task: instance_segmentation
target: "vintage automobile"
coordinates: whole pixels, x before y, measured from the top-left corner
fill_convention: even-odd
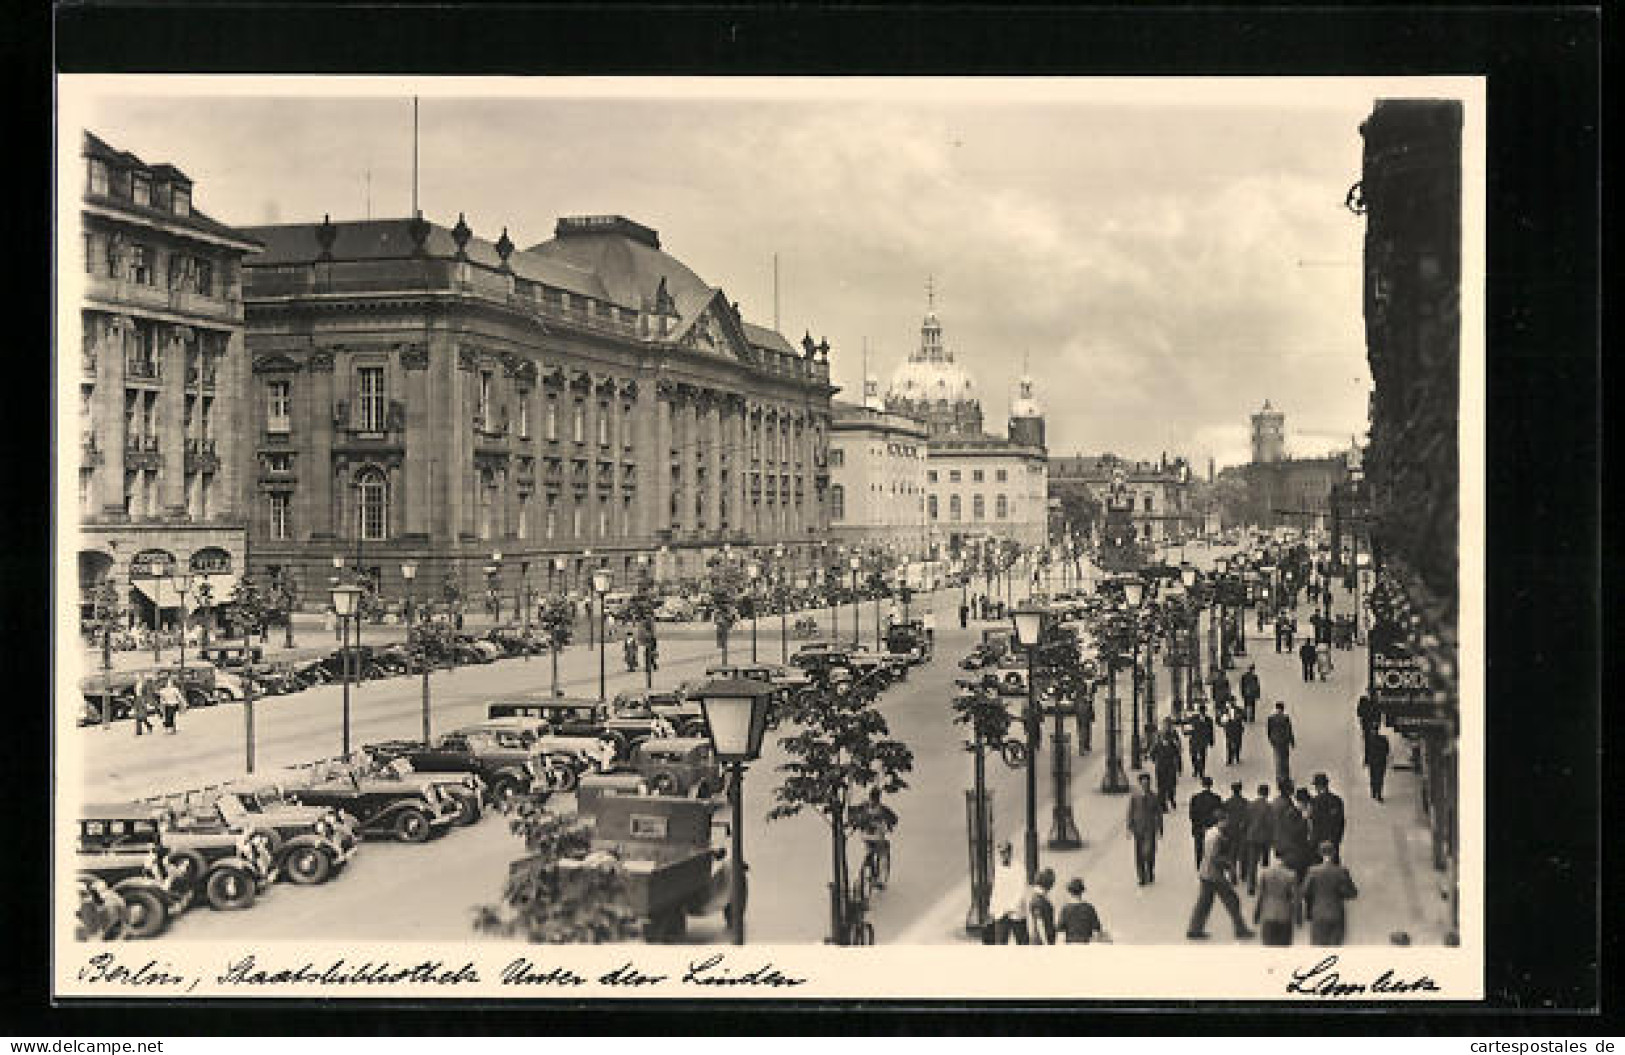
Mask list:
[[[405,758],[386,759],[365,747],[348,757],[337,757],[293,767],[312,770],[313,780],[341,781],[346,780],[391,782],[418,789],[432,800],[442,796],[451,799],[457,810],[454,820],[458,826],[473,824],[483,816],[483,781],[474,773],[418,773]]]
[[[686,598],[674,595],[663,598],[655,610],[654,617],[657,621],[670,622],[685,622],[695,619],[698,614],[698,608],[695,603]]]
[[[472,776],[481,782],[486,800],[495,805],[504,805],[517,796],[532,791],[534,776],[527,764],[532,756],[532,745],[519,745],[496,734],[477,732],[456,732],[442,735],[430,743],[414,740],[388,740],[367,745],[364,749],[378,764],[388,764],[402,758],[416,774],[433,776],[440,775]]]
[[[166,811],[161,818],[168,832],[246,831],[265,838],[271,857],[270,872],[301,886],[325,882],[351,859],[359,842],[351,824],[335,810],[296,806],[283,801],[276,789],[246,785],[198,789],[149,800]]]
[[[124,898],[104,881],[93,875],[81,873],[77,878],[78,906],[75,915],[75,939],[79,941],[100,940],[114,940],[122,936],[125,917],[128,911]]]
[[[578,815],[591,813],[595,800],[606,795],[646,795],[650,793],[646,781],[638,772],[618,771],[607,773],[582,773],[575,789]]]
[[[619,692],[611,701],[611,709],[614,717],[624,719],[638,719],[651,722],[656,718],[663,719],[673,735],[694,737],[706,735],[706,726],[702,708],[697,699],[681,689],[675,690],[638,689]]]
[[[488,734],[496,738],[500,744],[526,750],[536,738],[551,731],[545,718],[513,715],[503,717],[491,718],[454,730],[460,733]]]
[[[522,698],[493,702],[486,705],[489,718],[521,717],[540,720],[543,735],[596,738],[604,735],[615,743],[618,758],[626,759],[633,745],[652,736],[664,735],[670,728],[669,723],[652,714],[618,714],[609,706],[594,699],[532,695]]]
[[[192,891],[194,901],[200,894],[214,910],[239,910],[251,907],[276,876],[269,838],[265,834],[218,823],[214,825],[195,828],[166,828],[163,837],[168,854],[165,860],[166,869],[177,874],[182,885]],[[161,823],[167,821],[161,808],[154,812]]]
[[[790,658],[790,663],[804,671],[815,680],[827,682],[833,670],[842,669],[850,675],[854,666],[849,646],[822,640],[815,640],[802,645]]]
[[[724,777],[710,742],[706,739],[674,738],[645,740],[633,750],[630,769],[643,778],[651,794],[686,797],[707,798],[719,793],[724,788]]]
[[[607,773],[613,771],[618,759],[616,744],[605,735],[589,736],[547,735],[537,739],[531,749],[533,763],[532,772],[538,779],[546,782],[549,789],[566,792],[575,790],[582,776],[589,773]]]
[[[98,891],[97,883],[111,891],[120,900],[117,933],[125,939],[148,939],[164,932],[173,917],[184,911],[191,895],[165,867],[167,853],[157,821],[146,807],[123,804],[93,804],[82,808],[75,866],[81,885],[81,897]],[[103,920],[103,931],[112,929],[110,922]]]
[[[241,671],[251,663],[257,666],[263,661],[263,648],[256,645],[222,644],[204,647],[199,650],[201,658],[221,669],[236,671]]]
[[[904,657],[910,664],[919,664],[929,660],[931,653],[931,643],[925,632],[923,621],[918,620],[894,622],[886,631],[885,642],[887,651],[893,655]]]
[[[730,919],[731,861],[727,845],[727,827],[714,824],[716,800],[646,795],[602,794],[591,799],[582,814],[593,823],[593,839],[588,854],[559,861],[566,877],[579,876],[582,870],[618,863],[627,880],[628,900],[642,922],[646,942],[680,941],[686,932],[687,917],[720,912]],[[510,867],[518,869],[528,866],[523,859]]]
[[[284,798],[298,804],[339,810],[354,817],[361,834],[393,837],[401,842],[421,843],[445,831],[455,823],[460,811],[456,801],[433,786],[421,788],[398,781],[358,777],[350,773],[327,774],[331,778],[323,781],[310,771],[290,770],[282,790]]]

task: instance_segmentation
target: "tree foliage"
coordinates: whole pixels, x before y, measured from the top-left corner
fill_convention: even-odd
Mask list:
[[[475,910],[474,928],[480,932],[548,944],[612,943],[636,939],[640,921],[630,902],[627,875],[621,862],[610,853],[592,851],[592,825],[576,816],[551,813],[540,802],[522,801],[509,827],[524,839],[529,854],[511,863],[501,906],[483,905]],[[564,866],[567,859],[581,863]]]
[[[719,635],[726,635],[739,620],[746,583],[744,574],[735,561],[713,559],[709,565],[709,573],[704,592],[704,600],[718,629]]]
[[[573,627],[575,615],[573,607],[566,597],[552,595],[545,598],[539,607],[535,626],[545,641],[554,646],[562,646],[568,642]]]
[[[249,632],[257,632],[263,628],[269,612],[267,599],[253,574],[244,574],[236,582],[226,602],[232,623]]]
[[[804,693],[796,701],[788,718],[800,728],[793,734],[779,739],[790,759],[777,768],[785,776],[773,794],[775,804],[767,815],[769,820],[791,817],[811,808],[834,829],[852,830],[851,803],[875,786],[886,796],[908,787],[905,775],[913,770],[913,753],[906,745],[890,736],[889,724],[860,685],[842,691],[835,689]]]
[[[954,723],[968,726],[973,741],[988,745],[998,745],[1007,738],[1012,720],[1007,707],[996,691],[979,685],[965,689],[953,700]]]

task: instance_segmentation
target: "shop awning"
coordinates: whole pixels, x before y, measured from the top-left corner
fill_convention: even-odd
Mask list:
[[[130,584],[150,602],[161,609],[177,608],[181,605],[178,591],[170,579],[133,579]]]

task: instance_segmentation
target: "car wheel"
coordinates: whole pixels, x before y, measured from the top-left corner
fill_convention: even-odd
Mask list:
[[[678,782],[670,772],[658,772],[649,780],[649,787],[652,793],[665,796],[676,795],[678,791]]]
[[[250,908],[256,899],[255,883],[253,877],[238,868],[226,867],[216,869],[208,878],[205,891],[208,902],[213,909],[221,911],[235,911]]]
[[[137,887],[128,887],[121,889],[115,888],[124,901],[123,924],[123,935],[129,939],[139,940],[152,938],[163,932],[168,922],[168,910],[163,898],[156,891]]]
[[[574,765],[566,760],[554,767],[557,777],[557,786],[556,790],[567,793],[575,791],[579,784],[579,774]]]
[[[518,784],[510,777],[498,777],[493,780],[490,786],[489,793],[492,803],[499,808],[506,809],[518,795],[520,791]]]
[[[420,809],[412,807],[401,812],[395,821],[394,830],[398,840],[407,843],[423,843],[428,839],[432,831],[432,825],[427,815]]]
[[[457,821],[459,825],[466,826],[474,824],[481,819],[483,813],[479,798],[475,793],[456,796],[460,810]]]
[[[681,736],[689,738],[703,738],[706,734],[704,721],[692,721],[682,726]]]
[[[314,846],[299,846],[290,850],[283,864],[283,871],[286,878],[293,883],[299,885],[317,885],[326,881],[331,875],[333,863],[332,859],[326,851]]]

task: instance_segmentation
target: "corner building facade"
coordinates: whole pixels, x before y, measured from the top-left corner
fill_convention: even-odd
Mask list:
[[[245,560],[244,438],[239,428],[248,373],[239,272],[240,260],[258,245],[248,236],[216,221],[194,207],[192,180],[169,163],[151,164],[86,132],[81,147],[85,183],[80,205],[84,284],[80,315],[82,344],[79,392],[78,561],[81,617],[93,616],[95,592],[110,582],[131,625],[172,627],[205,602],[197,587],[207,581],[213,604],[228,597]]]
[[[504,230],[495,242],[476,238],[461,217],[450,229],[415,218],[254,228],[266,251],[244,262],[254,398],[243,423],[255,451],[255,563],[273,577],[291,577],[306,603],[320,603],[336,559],[374,579],[386,599],[403,597],[402,563],[416,563],[418,600],[437,600],[448,582],[463,594],[585,590],[592,568],[608,566],[619,588],[648,574],[660,580],[696,576],[722,547],[785,546],[787,563],[803,564],[829,525],[827,458],[831,394],[827,343],[793,346],[776,332],[747,323],[725,296],[661,249],[657,232],[621,216],[561,218],[553,239],[519,252]]]

